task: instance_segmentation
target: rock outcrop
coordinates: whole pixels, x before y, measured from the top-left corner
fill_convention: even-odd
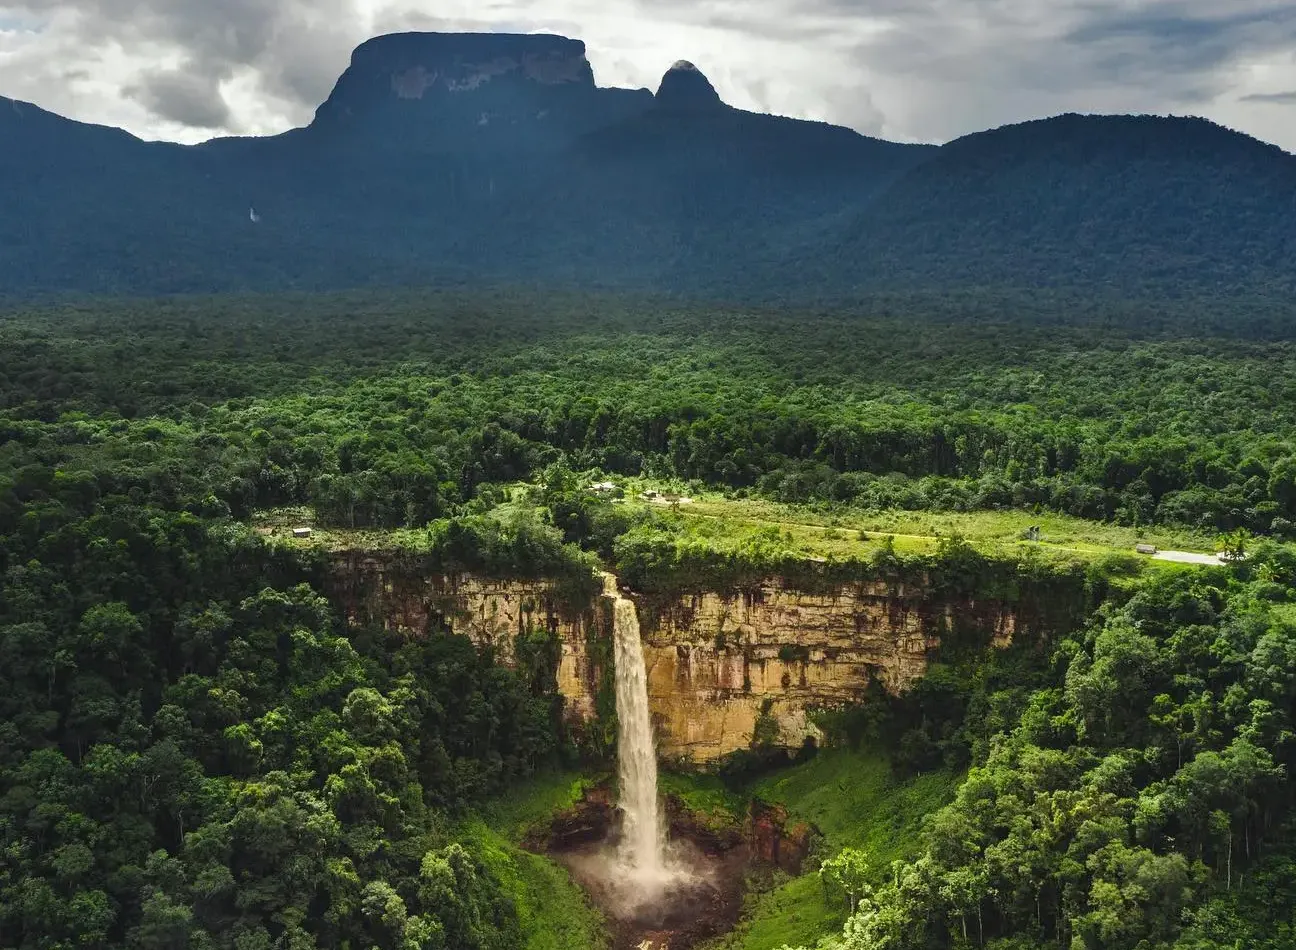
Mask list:
[[[655,97],[658,109],[680,112],[696,112],[717,111],[726,107],[708,78],[691,62],[681,60],[673,65],[664,75]]]
[[[636,597],[649,681],[649,698],[662,756],[706,763],[749,745],[760,717],[773,717],[779,743],[792,749],[819,735],[809,713],[858,700],[873,681],[898,694],[923,675],[936,647],[950,634],[995,646],[1008,646],[1021,627],[1015,607],[1001,602],[943,599],[926,590],[878,580],[857,582],[815,592],[788,587],[779,579],[739,592]],[[352,621],[378,623],[416,636],[437,628],[462,633],[511,663],[515,637],[536,629],[549,630],[562,645],[556,676],[571,721],[577,725],[594,722],[604,663],[610,663],[610,610],[595,590],[584,603],[574,603],[549,580],[498,580],[424,572],[417,560],[350,553],[334,564],[333,589],[336,600]]]
[[[466,575],[425,572],[416,559],[357,553],[342,554],[334,564],[332,583],[333,594],[350,622],[371,622],[414,635],[444,628],[467,636],[480,646],[493,648],[503,662],[512,663],[516,636],[538,629],[548,630],[562,645],[556,675],[559,692],[565,697],[568,715],[576,724],[594,719],[595,664],[588,647],[598,630],[594,600],[577,607],[559,600],[551,581],[499,580]]]
[[[583,42],[555,35],[402,33],[376,37],[358,46],[329,98],[319,109],[320,116],[345,110],[358,111],[391,99],[408,101],[431,99],[510,86],[575,86],[593,89],[595,85]]]
[[[792,819],[784,805],[769,805],[754,799],[750,802],[744,833],[753,857],[768,865],[776,867],[791,875],[799,875],[819,833],[812,825]]]
[[[781,743],[794,747],[819,734],[807,715],[814,709],[854,702],[874,679],[892,693],[900,693],[926,672],[929,657],[957,621],[990,643],[1009,645],[1017,624],[1013,610],[997,603],[932,603],[921,591],[876,581],[845,585],[823,594],[788,588],[779,579],[769,579],[757,588],[737,594],[703,593],[665,601],[647,600],[640,612],[650,697],[665,751],[704,762],[746,745],[762,715],[773,717]]]

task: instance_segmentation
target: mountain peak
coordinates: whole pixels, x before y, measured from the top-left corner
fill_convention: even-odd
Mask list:
[[[356,47],[349,66],[317,113],[317,120],[338,119],[394,105],[515,97],[522,91],[530,104],[552,96],[594,91],[594,78],[582,41],[551,34],[515,34],[411,32],[379,36]]]
[[[664,75],[656,95],[657,108],[675,111],[695,112],[719,110],[725,105],[714,87],[704,74],[691,61],[679,60]]]

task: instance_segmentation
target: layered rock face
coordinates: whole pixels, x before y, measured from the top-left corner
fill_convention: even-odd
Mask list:
[[[749,746],[759,717],[770,716],[777,724],[778,742],[792,749],[819,735],[809,713],[858,700],[872,681],[900,694],[925,673],[932,653],[950,633],[1003,647],[1019,632],[1020,618],[1010,606],[992,601],[939,601],[921,589],[871,580],[813,592],[788,587],[776,578],[742,592],[636,597],[648,676],[649,698],[662,757],[705,763]],[[351,554],[339,557],[333,569],[333,596],[353,622],[376,623],[414,635],[445,628],[495,650],[503,662],[512,662],[515,638],[537,629],[548,630],[562,643],[556,682],[576,727],[593,723],[604,663],[610,663],[610,608],[597,593],[576,605],[550,581],[499,580],[422,571],[417,560]]]
[[[561,652],[557,672],[558,689],[566,700],[567,714],[576,725],[593,720],[596,671],[589,645],[599,631],[595,602],[577,608],[560,602],[550,581],[497,580],[467,575],[424,572],[416,559],[346,553],[335,561],[331,580],[334,597],[351,623],[375,623],[413,636],[444,629],[470,637],[479,647],[494,649],[502,662],[513,663],[516,638],[536,629],[547,630],[561,642]]]
[[[807,714],[816,708],[840,706],[856,700],[874,679],[894,695],[925,674],[930,653],[940,646],[942,634],[960,625],[1000,647],[1010,644],[1017,624],[1013,611],[996,603],[931,604],[920,591],[873,581],[849,585],[823,593],[791,589],[775,578],[758,587],[738,594],[703,593],[666,601],[648,601],[640,612],[651,703],[658,720],[664,752],[705,762],[746,746],[761,715],[773,716],[781,744],[795,746],[820,735]]]

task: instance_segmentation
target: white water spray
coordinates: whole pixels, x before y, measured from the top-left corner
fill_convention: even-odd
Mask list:
[[[615,576],[605,575],[604,590],[614,606],[614,630],[616,702],[618,719],[618,759],[620,806],[624,816],[620,852],[625,871],[646,887],[656,890],[666,885],[673,876],[666,866],[665,841],[657,794],[657,761],[647,693],[647,678],[635,604],[620,594]]]

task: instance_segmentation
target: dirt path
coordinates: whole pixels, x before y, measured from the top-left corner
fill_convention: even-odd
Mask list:
[[[1177,551],[1159,551],[1151,556],[1158,560],[1180,563],[1216,566],[1220,566],[1226,563],[1218,554],[1205,554]]]

